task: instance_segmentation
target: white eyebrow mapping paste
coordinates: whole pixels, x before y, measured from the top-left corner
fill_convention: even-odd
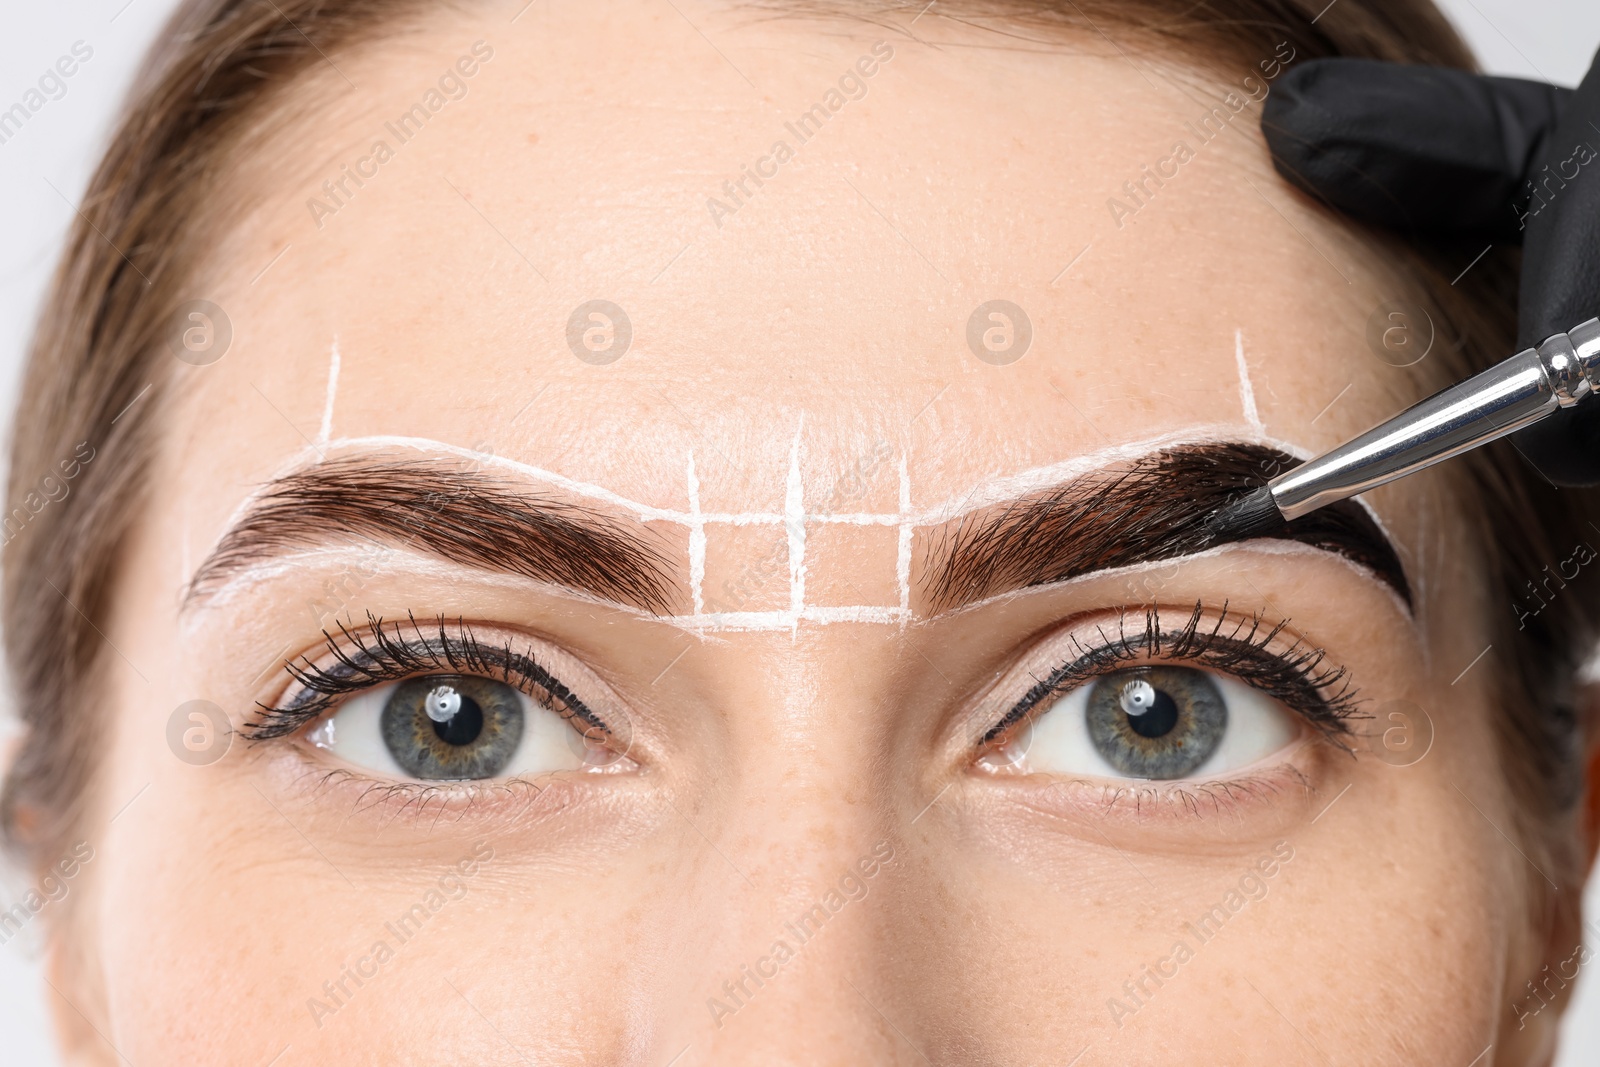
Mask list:
[[[911,620],[910,597],[911,548],[915,529],[945,524],[978,510],[1052,488],[1120,462],[1132,461],[1174,446],[1226,442],[1256,443],[1302,458],[1312,456],[1313,450],[1269,437],[1259,414],[1244,348],[1243,329],[1236,329],[1234,350],[1243,432],[1237,423],[1194,427],[1109,447],[1049,465],[983,479],[962,492],[920,510],[914,509],[907,454],[898,456],[898,506],[894,512],[816,513],[806,511],[800,461],[805,419],[798,424],[789,452],[782,511],[706,512],[700,507],[701,487],[692,451],[685,457],[685,510],[647,505],[606,488],[524,463],[423,437],[380,435],[334,439],[330,438],[340,366],[340,351],[336,337],[331,348],[323,417],[317,447],[298,454],[288,471],[321,461],[339,451],[404,450],[459,457],[608,506],[644,521],[672,523],[687,528],[692,613],[661,618],[686,629],[701,631],[795,631],[799,624],[866,623],[905,625]],[[817,607],[805,603],[806,530],[813,524],[896,527],[896,604]],[[787,534],[789,587],[787,608],[764,611],[705,612],[703,595],[708,526],[782,526]],[[235,511],[234,520],[250,505],[248,499]],[[281,569],[267,564],[261,574],[277,573]]]

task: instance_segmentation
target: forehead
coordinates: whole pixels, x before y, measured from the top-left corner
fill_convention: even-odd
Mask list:
[[[238,179],[260,206],[225,235],[197,288],[229,317],[234,336],[224,359],[185,374],[189,432],[175,437],[172,461],[240,491],[196,499],[200,522],[215,530],[246,488],[332,440],[402,434],[495,453],[662,508],[685,505],[691,456],[701,508],[781,512],[796,476],[814,500],[862,458],[902,455],[919,508],[970,492],[981,482],[1166,435],[1261,436],[1316,450],[1393,407],[1393,384],[1362,340],[1382,283],[1371,255],[1306,207],[1274,176],[1255,128],[1265,67],[1200,76],[1075,37],[1011,48],[1004,37],[928,16],[916,36],[847,21],[752,20],[716,10],[629,5],[535,6],[516,20],[437,17],[423,32],[360,49],[304,80],[270,148],[254,151]],[[886,476],[865,510],[894,508],[904,487]]]

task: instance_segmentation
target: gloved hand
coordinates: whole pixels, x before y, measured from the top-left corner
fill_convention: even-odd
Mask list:
[[[1569,90],[1528,80],[1477,75],[1458,70],[1345,58],[1309,60],[1290,69],[1273,87],[1260,122],[1278,170],[1285,178],[1349,215],[1411,235],[1451,237],[1525,246],[1519,294],[1518,351],[1600,314],[1600,58],[1577,89]],[[1518,448],[1550,481],[1569,486],[1600,484],[1600,397],[1591,397],[1514,435]]]

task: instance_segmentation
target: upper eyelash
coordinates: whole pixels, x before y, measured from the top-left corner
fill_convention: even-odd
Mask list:
[[[1263,630],[1263,614],[1232,620],[1232,630],[1225,632],[1227,602],[1210,630],[1201,630],[1205,607],[1198,601],[1185,624],[1176,630],[1162,631],[1158,607],[1146,607],[1144,626],[1130,635],[1126,608],[1118,616],[1118,633],[1114,638],[1098,628],[1102,643],[1089,649],[1072,636],[1077,656],[1038,681],[1014,707],[981,737],[986,746],[1020,722],[1049,697],[1073,689],[1113,669],[1113,664],[1135,660],[1190,661],[1233,675],[1296,710],[1339,747],[1349,751],[1350,720],[1361,717],[1357,692],[1343,666],[1323,667],[1326,650],[1306,646],[1300,638],[1281,651],[1267,651],[1289,624],[1286,619]]]
[[[326,646],[334,662],[324,667],[303,656],[285,667],[301,690],[280,707],[257,702],[259,713],[243,726],[246,737],[254,742],[283,737],[320,718],[346,697],[381,684],[441,670],[487,676],[521,688],[535,687],[548,696],[552,711],[608,733],[608,725],[530,654],[516,651],[509,640],[502,646],[481,643],[464,620],[456,619],[452,635],[443,616],[436,620],[437,629],[425,632],[413,615],[406,616],[415,637],[407,638],[399,621],[392,623],[392,636],[385,628],[385,620],[368,612],[366,630],[356,633],[340,621],[337,635],[323,630]]]
[[[1262,633],[1263,614],[1235,620],[1232,631],[1224,635],[1227,603],[1209,631],[1200,630],[1205,608],[1198,601],[1185,624],[1175,631],[1162,631],[1157,607],[1145,608],[1145,626],[1130,637],[1126,610],[1119,614],[1116,638],[1099,629],[1102,644],[1087,649],[1074,635],[1077,657],[1038,680],[1015,706],[983,735],[982,744],[990,744],[1048,698],[1108,672],[1111,664],[1146,658],[1195,661],[1236,676],[1300,712],[1340,747],[1348,748],[1341,738],[1350,733],[1349,720],[1358,716],[1359,699],[1344,667],[1321,668],[1326,650],[1306,647],[1300,639],[1279,653],[1266,651],[1289,623],[1283,620]],[[483,645],[460,618],[453,637],[440,615],[435,634],[425,634],[414,616],[407,614],[416,640],[406,640],[397,621],[392,638],[384,629],[384,619],[367,613],[371,645],[341,622],[338,633],[355,651],[347,651],[333,633],[322,631],[334,665],[324,667],[303,656],[300,664],[289,663],[286,669],[302,689],[282,707],[258,703],[260,714],[243,727],[248,739],[258,741],[286,736],[325,714],[343,697],[386,683],[445,668],[539,687],[559,706],[554,710],[609,733],[607,725],[531,655],[516,652],[509,641],[503,646]]]

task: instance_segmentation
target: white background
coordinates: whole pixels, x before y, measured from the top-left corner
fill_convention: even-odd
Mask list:
[[[81,3],[28,3],[12,0],[0,42],[0,110],[17,101],[47,67],[81,40],[95,53],[68,82],[66,96],[48,103],[0,151],[0,384],[0,417],[9,422],[22,355],[37,304],[72,216],[139,59],[174,4],[173,0],[103,0]],[[1600,41],[1600,3],[1595,0],[1440,0],[1491,72],[1543,78],[1570,86],[1579,81]],[[39,974],[30,939],[17,938],[0,949],[0,1056],[7,1064],[47,1066],[56,1062],[51,1051]],[[1600,1063],[1600,986],[1590,969],[1580,981],[1576,1002],[1568,1017],[1560,1067]],[[0,908],[11,905],[23,886],[14,871],[0,883]],[[1600,888],[1590,886],[1589,915],[1600,915]]]

